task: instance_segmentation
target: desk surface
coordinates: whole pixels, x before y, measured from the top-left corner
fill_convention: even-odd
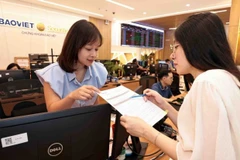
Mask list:
[[[160,149],[157,147],[153,144],[152,144],[148,141],[142,138],[141,139],[142,142],[146,142],[148,143],[148,147],[145,154],[148,155],[146,154],[150,154],[155,152]],[[170,157],[168,155],[164,154],[164,155],[156,159],[157,160],[169,160]],[[174,130],[177,130],[176,126],[172,123],[170,119],[166,119],[166,120],[165,122],[173,127]],[[158,155],[157,153],[156,155],[148,157],[145,157],[144,160],[150,160]]]

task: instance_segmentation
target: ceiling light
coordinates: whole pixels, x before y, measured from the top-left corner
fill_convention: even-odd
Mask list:
[[[126,8],[132,10],[133,10],[135,9],[131,7],[120,3],[116,2],[112,0],[105,0],[112,3]]]
[[[64,5],[52,2],[44,0],[38,0],[38,1],[49,4],[64,8],[69,9],[76,11],[83,12],[84,13],[91,14],[97,16],[103,17],[103,15],[88,11],[79,9]]]
[[[142,25],[135,23],[134,23],[128,22],[130,23],[124,22],[126,24],[132,25],[144,28],[157,31],[162,32],[164,32],[164,30],[154,28]]]
[[[210,12],[215,14],[223,12],[226,12],[228,10],[219,10],[217,11],[210,11]]]
[[[190,5],[191,4],[186,4],[186,7],[189,7]]]
[[[229,22],[226,22],[226,25],[229,25]]]
[[[148,13],[144,12],[143,12],[144,15]]]
[[[174,27],[176,28],[169,28],[169,30],[176,30],[178,28]]]

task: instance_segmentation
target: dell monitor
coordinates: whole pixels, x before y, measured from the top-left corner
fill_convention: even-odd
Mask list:
[[[19,69],[21,70],[0,70],[0,84],[3,83],[13,81],[25,79],[30,79],[30,70],[25,70]]]
[[[111,106],[108,104],[102,104],[102,105],[74,108],[56,112],[35,114],[36,115],[31,115],[0,120],[0,157],[4,160],[17,160],[15,159],[28,160],[84,160],[88,159],[95,160],[104,160],[108,159],[109,140],[110,130],[110,118]]]

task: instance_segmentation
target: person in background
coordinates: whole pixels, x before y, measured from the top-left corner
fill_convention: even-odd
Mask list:
[[[167,115],[178,128],[179,133],[177,141],[171,139],[158,131],[139,118],[128,116],[121,116],[121,123],[131,135],[145,138],[160,148],[165,153],[169,155],[172,159],[185,160],[223,160],[227,159],[236,160],[240,159],[240,85],[240,72],[235,65],[232,52],[228,43],[223,23],[217,15],[212,13],[199,13],[201,14],[192,15],[175,30],[175,35],[174,50],[171,56],[174,62],[177,72],[182,75],[190,73],[194,77],[194,81],[190,90],[185,97],[180,109],[179,113],[155,91],[147,88],[143,93],[147,95],[143,99],[151,101],[164,110],[168,110]]]
[[[138,75],[142,75],[141,74],[148,71],[148,69],[143,67],[139,65],[137,59],[136,58],[132,60],[132,63],[137,65],[137,71]]]
[[[6,70],[18,70],[22,68],[17,64],[15,63],[11,63],[7,66]]]
[[[158,75],[158,82],[153,84],[151,88],[156,91],[169,102],[171,102],[170,98],[173,98],[174,97],[171,91],[171,88],[170,87],[173,81],[173,73],[169,70],[165,70],[161,71]]]
[[[105,84],[107,77],[107,71],[103,64],[95,61],[99,47],[102,45],[102,35],[94,24],[85,20],[79,20],[73,24],[67,34],[63,44],[62,50],[56,62],[42,69],[35,71],[35,72],[39,79],[43,84],[44,88],[44,92],[46,104],[48,111],[56,111],[75,107],[79,107],[92,105],[97,104],[97,94],[100,88]]]
[[[176,68],[175,70],[173,62],[174,61],[167,59],[165,61],[168,65],[169,70],[173,71],[171,72],[176,72]]]

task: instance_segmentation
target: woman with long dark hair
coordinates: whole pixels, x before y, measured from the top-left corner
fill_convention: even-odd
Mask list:
[[[173,159],[186,160],[216,160],[223,159],[240,160],[240,81],[240,73],[235,64],[233,58],[226,36],[223,23],[217,15],[210,13],[203,13],[191,16],[176,29],[175,34],[174,50],[171,56],[178,74],[190,74],[195,78],[191,89],[186,96],[182,105],[178,112],[169,104],[155,91],[148,89],[143,92],[147,95],[144,100],[149,100],[153,102],[161,108],[168,111],[168,116],[177,127],[179,132],[178,141],[175,141],[167,137],[150,126],[140,119],[135,117],[125,116],[121,116],[121,123],[127,130],[131,134],[135,136],[141,136],[146,138],[160,148]]]
[[[99,48],[102,44],[102,36],[100,32],[94,24],[88,21],[84,20],[79,20],[72,25],[65,38],[60,56],[58,57],[58,61],[40,70],[37,70],[36,73],[39,78],[39,80],[43,83],[45,99],[48,111],[56,111],[76,107],[88,106],[90,105],[97,104],[97,92],[101,92],[98,90],[105,84],[107,77],[107,71],[103,64],[99,62],[95,62],[97,57],[97,53]]]

